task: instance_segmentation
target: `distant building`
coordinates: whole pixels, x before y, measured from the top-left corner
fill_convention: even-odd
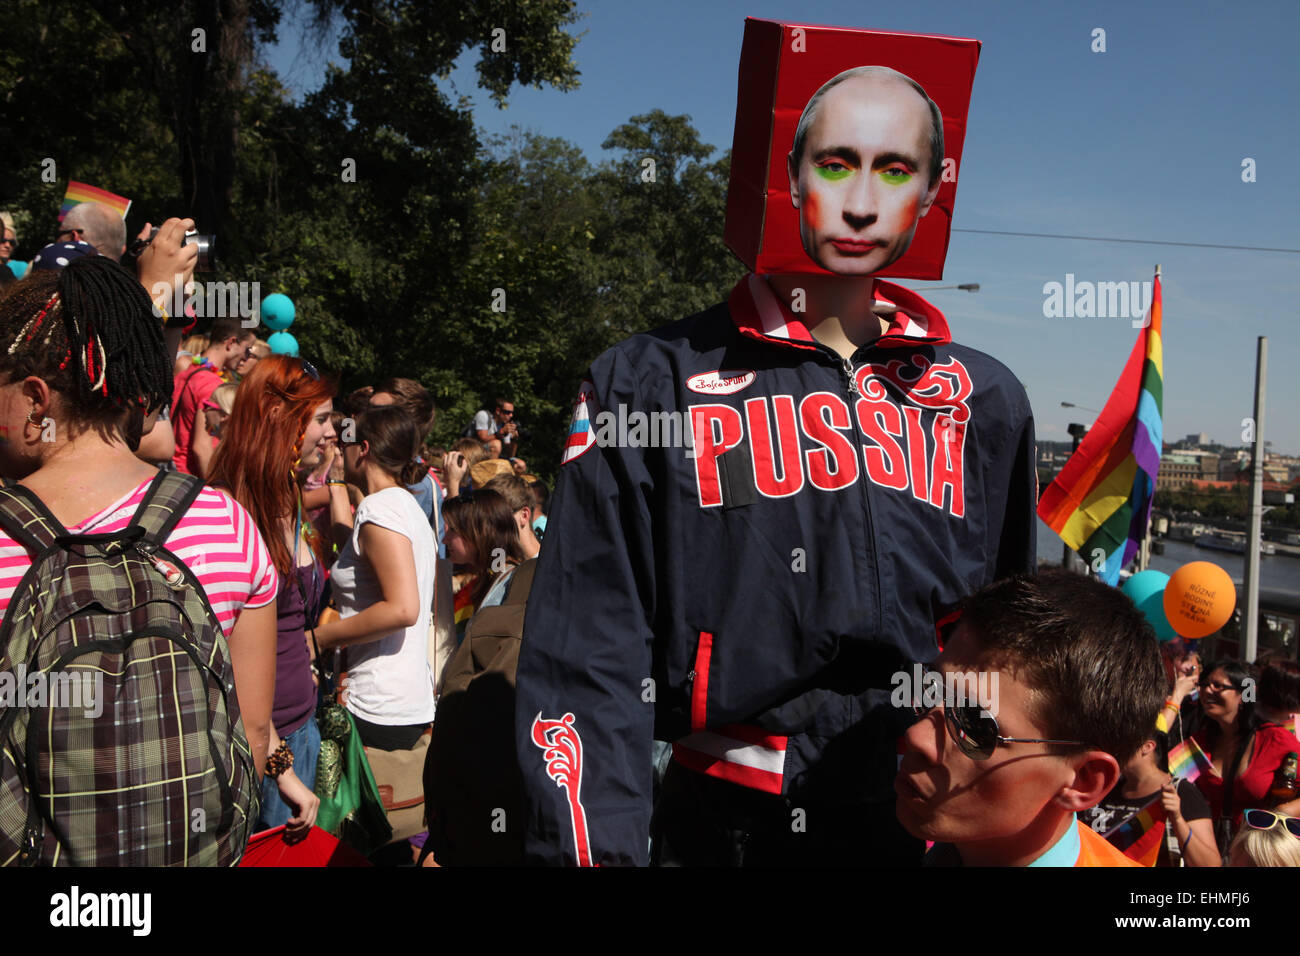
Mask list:
[[[1210,440],[1207,433],[1197,433],[1187,435],[1182,443],[1192,447],[1200,447],[1210,444]]]
[[[1170,453],[1183,458],[1196,460],[1199,467],[1195,477],[1199,480],[1208,481],[1220,480],[1220,455],[1216,452],[1203,449],[1182,449]]]
[[[1157,477],[1156,490],[1161,491],[1172,491],[1185,488],[1195,481],[1202,480],[1201,461],[1199,457],[1178,452],[1162,456]]]
[[[1241,459],[1225,455],[1219,459],[1218,478],[1225,481],[1236,481],[1248,475],[1247,462]]]
[[[1274,463],[1272,460],[1266,460],[1263,469],[1265,476],[1265,480],[1282,484],[1286,484],[1290,479],[1291,475],[1287,466]]]

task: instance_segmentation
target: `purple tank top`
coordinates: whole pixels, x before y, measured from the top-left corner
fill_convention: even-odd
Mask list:
[[[316,709],[317,691],[311,675],[311,655],[308,650],[308,638],[305,632],[308,619],[314,624],[319,614],[319,605],[324,587],[323,570],[317,560],[313,559],[313,564],[295,569],[307,598],[306,608],[295,576],[282,576],[277,598],[277,644],[275,689],[272,718],[278,733],[282,738],[300,728]]]

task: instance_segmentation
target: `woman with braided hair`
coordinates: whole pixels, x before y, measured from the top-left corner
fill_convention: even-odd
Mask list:
[[[7,288],[0,298],[0,475],[33,491],[70,534],[124,531],[158,471],[134,456],[146,417],[155,415],[170,396],[172,375],[160,324],[147,293],[131,273],[105,257],[85,257],[59,271],[34,275]],[[168,537],[165,546],[189,566],[203,587],[227,639],[241,716],[259,775],[267,756],[274,661],[274,599],[278,581],[268,550],[247,512],[226,493],[204,488]],[[0,531],[0,621],[33,558],[22,544]]]
[[[288,839],[304,836],[315,819],[320,800],[313,793],[321,739],[315,716],[317,700],[306,631],[318,618],[324,594],[326,545],[304,513],[297,477],[298,466],[315,467],[334,432],[331,421],[333,389],[309,363],[277,354],[259,361],[241,383],[211,466],[210,483],[225,489],[246,508],[267,543],[281,582],[275,602],[278,632],[275,661],[267,668],[275,687],[271,730],[272,766],[263,782],[260,830],[286,824]]]

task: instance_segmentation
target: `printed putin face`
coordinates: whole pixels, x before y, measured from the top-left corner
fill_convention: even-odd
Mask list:
[[[909,248],[920,218],[928,212],[938,193],[940,182],[930,183],[932,115],[927,101],[905,81],[888,75],[869,74],[850,77],[828,90],[815,105],[799,157],[790,152],[787,163],[792,203],[799,210],[801,239],[806,253],[821,267],[842,275],[867,276],[880,271],[899,259]]]

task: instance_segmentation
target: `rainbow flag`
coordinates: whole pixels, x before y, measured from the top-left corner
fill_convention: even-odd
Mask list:
[[[69,210],[82,202],[98,202],[116,209],[125,220],[131,204],[131,200],[87,184],[70,180],[58,218],[60,224]]]
[[[1176,780],[1180,778],[1195,781],[1201,773],[1212,769],[1211,761],[1195,741],[1190,738],[1185,738],[1169,752],[1167,760],[1169,772]]]
[[[1133,559],[1147,530],[1162,448],[1162,418],[1163,368],[1161,326],[1162,316],[1160,275],[1155,276],[1148,324],[1136,341],[1123,372],[1100,416],[1054,481],[1041,495],[1036,513],[1110,585],[1117,585],[1121,569]]]
[[[1155,799],[1140,811],[1106,833],[1104,837],[1126,856],[1144,866],[1154,867],[1158,860],[1160,848],[1165,837],[1165,813],[1158,794]]]
[[[464,583],[453,599],[453,614],[454,626],[457,636],[458,646],[463,640],[468,623],[476,612],[477,608],[472,602],[472,597],[478,578],[471,578]]]

